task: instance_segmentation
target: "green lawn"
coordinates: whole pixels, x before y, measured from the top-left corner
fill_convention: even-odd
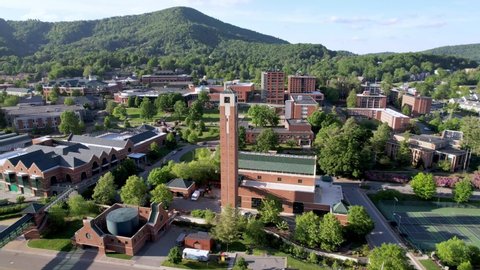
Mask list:
[[[33,239],[29,241],[27,245],[31,248],[36,248],[52,250],[59,251],[67,251],[65,252],[71,251],[73,247],[71,239],[76,231],[82,227],[82,220],[73,220],[71,221],[67,221],[63,229],[51,231],[45,235],[40,239]]]
[[[426,260],[419,260],[422,265],[427,269],[425,270],[440,270],[440,266],[439,268],[438,265],[436,265],[433,261],[429,259],[424,259]]]
[[[294,269],[311,270],[322,270],[331,269],[329,268],[323,267],[318,264],[314,264],[310,263],[297,259],[290,255],[282,252],[269,250],[259,249],[254,249],[252,254],[259,256],[263,256],[266,254],[273,256],[286,257],[287,259],[287,266],[290,268]]]
[[[146,120],[140,117],[140,109],[138,108],[127,108],[128,121],[129,121],[132,126],[138,126],[148,122],[153,122],[158,119],[165,117],[166,116],[162,113],[156,113],[158,114],[154,116],[152,120]],[[167,122],[169,120],[167,116],[166,118]]]
[[[227,264],[225,263],[209,262],[202,262],[187,260],[181,260],[183,261],[179,264],[174,264],[168,261],[166,261],[161,265],[163,266],[179,268],[184,269],[207,269],[220,270],[227,269]]]
[[[120,253],[116,253],[110,252],[112,253],[106,253],[107,258],[108,257],[120,259],[129,260],[134,256],[132,256]]]

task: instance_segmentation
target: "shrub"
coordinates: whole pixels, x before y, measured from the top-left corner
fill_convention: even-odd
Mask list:
[[[450,177],[446,176],[435,176],[434,179],[435,179],[435,183],[437,187],[444,187],[453,188],[458,181],[460,180],[459,177],[454,176]]]
[[[175,246],[176,247],[171,248],[168,254],[168,261],[174,264],[179,264],[182,260],[182,255],[180,250],[179,247]]]
[[[24,203],[20,204],[10,205],[0,207],[0,215],[4,215],[8,214],[15,213],[19,212],[28,206],[28,204]]]
[[[16,197],[16,201],[17,203],[21,203],[25,202],[25,197],[21,195],[20,195]]]
[[[472,176],[471,178],[472,184],[476,189],[480,189],[480,171],[475,171]]]
[[[371,171],[366,171],[365,174],[366,179],[370,180],[371,181],[378,181],[396,183],[406,184],[409,180],[409,176],[405,174],[387,172]]]
[[[313,264],[317,264],[318,262],[318,258],[316,253],[312,252],[310,252],[307,259],[308,262]]]

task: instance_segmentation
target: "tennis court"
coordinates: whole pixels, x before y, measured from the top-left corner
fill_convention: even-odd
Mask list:
[[[430,251],[435,249],[435,244],[449,239],[455,236],[463,240],[480,248],[480,208],[473,205],[444,202],[408,201],[381,201],[377,203],[377,206],[384,216],[390,221],[395,221],[405,239],[418,249],[424,251]]]

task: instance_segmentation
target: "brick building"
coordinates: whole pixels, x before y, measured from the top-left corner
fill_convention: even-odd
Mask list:
[[[133,154],[139,154],[144,157],[149,148],[151,143],[156,142],[162,146],[165,137],[164,133],[156,133],[149,130],[132,135],[123,134],[126,137],[102,138],[73,135],[64,141],[51,139],[47,137],[39,138],[33,141],[34,145],[21,150],[6,153],[0,156],[0,189],[13,192],[36,196],[49,196],[53,194],[52,185],[61,184],[74,185],[113,168],[122,160]]]
[[[89,78],[67,78],[49,81],[49,82],[42,85],[43,91],[43,97],[47,98],[54,87],[58,87],[60,94],[72,95],[75,91],[83,95],[111,94],[117,91],[121,91],[121,86],[113,85],[109,85],[102,81],[98,80],[94,77],[90,76]]]
[[[84,120],[86,113],[84,107],[80,105],[67,106],[62,104],[62,105],[32,106],[23,106],[3,107],[2,110],[4,112],[8,127],[9,126],[13,126],[17,132],[28,132],[34,129],[41,129],[48,128],[57,129],[61,122],[60,115],[65,111],[73,111],[78,116],[80,120]]]
[[[377,94],[367,91],[362,92],[364,93],[358,94],[357,93],[356,100],[356,107],[361,108],[386,108],[387,101],[387,97],[385,95]]]
[[[348,108],[348,115],[356,117],[364,117],[370,119],[375,119],[384,123],[387,123],[392,130],[397,132],[404,131],[409,127],[411,118],[401,113],[394,110],[388,108],[384,109],[362,108]]]
[[[461,141],[463,137],[463,133],[458,131],[447,131],[442,132],[442,136],[428,135],[414,135],[396,134],[387,144],[386,149],[387,155],[393,158],[397,155],[400,143],[408,139],[408,144],[412,154],[412,163],[419,166],[421,165],[425,168],[430,168],[439,162],[439,161],[446,160],[450,162],[450,170],[453,171],[464,168],[468,162],[469,158],[467,151],[460,149]]]
[[[248,152],[238,152],[237,139],[237,113],[234,93],[225,93],[220,96],[220,132],[221,166],[221,197],[222,207],[228,205],[240,207],[247,210],[253,210],[259,207],[262,199],[269,195],[274,196],[282,202],[283,212],[293,214],[301,213],[305,211],[311,210],[325,213],[331,211],[331,207],[341,201],[343,197],[341,187],[330,182],[323,181],[321,177],[316,176],[316,156],[303,156]]]
[[[411,114],[414,116],[417,116],[430,113],[432,102],[432,98],[430,97],[418,96],[406,94],[402,96],[402,108],[406,105],[410,107]]]
[[[206,232],[198,232],[196,233],[191,233],[186,236],[184,240],[184,246],[187,248],[191,248],[195,249],[212,251],[214,243],[214,241],[212,237]]]
[[[223,86],[217,85],[208,85],[207,87],[209,90],[211,100],[219,101],[219,95],[224,91],[228,89],[232,90],[236,94],[238,103],[244,103],[248,102],[252,95],[255,90],[255,84],[250,82],[241,82],[238,80],[229,81],[225,82]]]
[[[141,83],[144,84],[163,86],[177,87],[184,88],[188,87],[189,84],[192,84],[192,76],[185,74],[180,74],[176,72],[168,70],[162,70],[164,71],[159,71],[154,74],[146,75],[141,76]]]
[[[289,75],[287,80],[288,80],[287,92],[290,94],[295,93],[310,93],[315,91],[316,78],[314,76],[298,75]]]
[[[314,112],[318,110],[319,106],[317,102],[310,96],[298,95],[293,94],[289,95],[289,99],[285,101],[285,119],[305,119],[309,116]]]
[[[115,204],[94,218],[87,218],[83,220],[83,227],[78,230],[74,236],[76,245],[82,247],[94,247],[104,254],[108,252],[116,252],[133,256],[138,253],[147,241],[157,241],[162,233],[166,230],[169,224],[169,215],[160,204],[152,203],[151,207],[136,207],[118,204]],[[125,217],[119,213],[115,217],[113,212],[125,210],[135,210],[127,212],[133,212],[137,221],[131,226],[132,230],[128,233],[117,231],[113,225],[118,225],[113,222],[127,222],[130,220],[119,220]]]
[[[286,119],[285,122],[285,128],[277,127],[271,129],[277,134],[279,143],[286,143],[291,140],[295,141],[298,146],[307,147],[311,146],[314,138],[314,134],[311,129],[311,125],[304,119]],[[246,131],[246,142],[249,144],[254,144],[258,135],[266,128],[248,128]]]
[[[188,180],[181,178],[177,178],[170,180],[166,185],[172,193],[177,196],[182,196],[185,198],[189,198],[191,195],[195,190],[196,186],[194,181]]]
[[[274,104],[284,104],[285,84],[285,73],[281,71],[265,71],[267,72],[262,72],[261,77],[261,87],[263,95],[262,95],[265,99],[267,103]]]

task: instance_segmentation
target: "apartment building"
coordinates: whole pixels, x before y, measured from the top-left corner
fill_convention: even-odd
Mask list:
[[[410,107],[411,114],[415,117],[421,115],[427,114],[431,112],[432,98],[430,97],[426,97],[422,96],[406,94],[402,96],[402,109],[405,105]]]
[[[265,99],[267,103],[272,104],[284,104],[285,86],[285,73],[281,71],[265,71],[267,72],[262,72],[261,77],[261,83],[262,95]]]
[[[314,112],[318,110],[319,106],[318,104],[311,96],[299,94],[291,94],[285,102],[285,119],[305,119],[309,116]]]
[[[287,79],[288,82],[287,91],[289,94],[296,93],[310,93],[315,91],[316,79],[314,76],[300,75],[289,75]]]

